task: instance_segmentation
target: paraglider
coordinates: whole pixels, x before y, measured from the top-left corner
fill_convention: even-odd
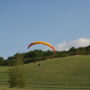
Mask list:
[[[28,46],[29,49],[32,45],[39,44],[41,44],[46,45],[51,48],[54,52],[55,54],[56,52],[56,50],[54,46],[53,46],[49,43],[41,41],[35,41],[37,42],[30,43]]]

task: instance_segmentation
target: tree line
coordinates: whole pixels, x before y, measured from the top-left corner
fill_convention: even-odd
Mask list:
[[[17,63],[17,59],[19,64],[23,62],[24,64],[31,63],[36,63],[37,61],[48,60],[46,59],[57,58],[64,57],[76,55],[90,55],[90,44],[89,46],[76,48],[75,47],[71,47],[68,51],[56,51],[56,54],[54,54],[54,52],[49,50],[45,51],[40,50],[36,50],[23,53],[16,53],[15,55],[8,57],[5,61],[3,57],[0,57],[0,65],[4,66],[2,65],[4,65],[8,66],[6,65],[10,66],[18,64]]]

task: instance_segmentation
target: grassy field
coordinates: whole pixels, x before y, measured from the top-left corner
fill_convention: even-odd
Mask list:
[[[73,57],[68,57],[55,59],[39,62],[40,64],[40,66],[36,65],[39,63],[33,64],[28,64],[24,66],[27,68],[26,74],[27,72],[28,81],[31,83],[59,83],[66,80],[72,81],[76,81],[77,84],[77,81],[86,80],[90,80],[90,56],[71,56]]]
[[[55,84],[62,85],[60,84],[66,85],[68,82],[68,86],[72,87],[77,86],[82,84],[85,85],[90,85],[90,55],[86,56],[73,56],[61,58],[57,58],[49,60],[38,62],[36,64],[32,64],[34,63],[24,65],[24,69],[26,69],[24,73],[26,74],[26,78],[25,76],[26,81],[29,85],[32,84],[41,84],[39,85],[52,84],[50,85]],[[8,80],[8,74],[6,73],[1,73],[3,72],[7,72],[9,67],[0,67],[0,81],[4,80]],[[38,90],[36,89],[29,89],[32,90]],[[45,90],[49,90],[51,89],[47,89]],[[37,65],[40,64],[40,66]],[[45,89],[40,89],[43,90]],[[58,89],[53,89],[56,90]],[[6,90],[8,90],[7,88]],[[58,90],[60,90],[59,88]]]

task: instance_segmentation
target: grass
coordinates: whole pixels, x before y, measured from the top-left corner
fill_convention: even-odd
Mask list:
[[[26,77],[25,78],[27,83],[32,84],[42,84],[40,85],[46,84],[50,84],[48,83],[55,84],[66,84],[68,81],[68,84],[74,86],[74,85],[77,86],[83,84],[83,85],[87,84],[90,85],[90,55],[86,55],[88,56],[73,56],[61,58],[57,58],[49,60],[50,59],[43,61],[35,63],[37,64],[30,63],[32,64],[25,64],[24,67],[26,69],[24,73],[26,74]],[[7,73],[0,73],[0,81],[3,80],[8,80],[8,76]],[[0,67],[0,72],[7,72],[7,71],[9,67]],[[29,89],[32,90],[38,90],[36,89]],[[40,66],[38,66],[38,63],[40,63]],[[59,89],[53,89],[56,90],[61,90]],[[45,89],[46,90],[51,90],[49,89]],[[41,90],[45,90],[43,89],[41,89]],[[7,88],[6,90],[8,90]]]
[[[7,71],[8,73],[8,69],[9,67],[4,66],[0,66],[0,81],[4,81],[8,80],[8,74]]]
[[[28,64],[24,66],[26,67],[28,71],[26,71],[27,75],[26,75],[28,79],[28,82],[33,83],[56,83],[65,82],[66,80],[73,81],[77,83],[77,81],[86,80],[90,80],[90,56],[74,56],[70,57],[60,58],[44,61],[40,62],[39,61],[40,65],[39,67],[36,62],[36,64]]]

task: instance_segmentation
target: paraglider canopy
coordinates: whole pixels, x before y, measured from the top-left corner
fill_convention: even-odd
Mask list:
[[[39,44],[41,44],[46,45],[51,48],[54,52],[55,54],[56,52],[56,50],[54,46],[53,46],[49,43],[41,41],[35,41],[37,42],[30,43],[28,46],[29,49],[32,45]]]

